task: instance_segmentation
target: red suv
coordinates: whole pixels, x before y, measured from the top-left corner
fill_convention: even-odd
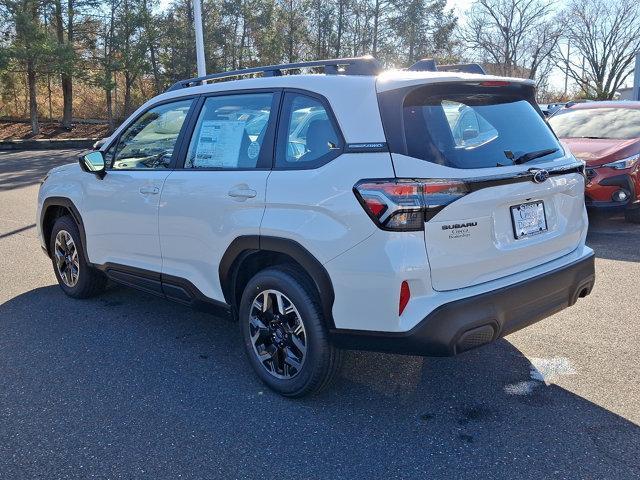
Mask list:
[[[577,104],[560,110],[548,120],[557,135],[569,148],[576,157],[585,161],[588,182],[586,186],[586,207],[597,209],[617,209],[624,210],[626,219],[640,224],[640,102],[620,101],[594,102]]]

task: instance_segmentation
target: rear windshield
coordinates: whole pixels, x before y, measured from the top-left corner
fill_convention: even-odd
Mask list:
[[[392,151],[442,165],[461,169],[482,168],[513,165],[515,160],[533,152],[549,152],[530,161],[532,163],[548,161],[563,156],[562,149],[553,133],[525,94],[532,93],[532,89],[523,92],[520,87],[493,86],[489,87],[469,84],[420,86],[407,92],[403,100],[396,94],[396,102],[402,102],[394,120],[392,95],[381,94],[381,108],[385,130]]]
[[[592,108],[561,111],[549,119],[549,123],[560,138],[592,138],[615,139],[629,139],[640,138],[640,109],[621,108]]]

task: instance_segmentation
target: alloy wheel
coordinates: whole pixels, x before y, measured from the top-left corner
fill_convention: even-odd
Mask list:
[[[301,370],[306,359],[307,339],[305,328],[301,316],[292,301],[282,293],[276,290],[271,289],[260,292],[255,298],[250,309],[249,327],[253,350],[262,366],[273,376],[280,379],[289,379],[295,377]]]
[[[70,234],[65,230],[60,230],[57,234],[55,239],[54,252],[56,266],[59,276],[64,284],[68,287],[72,288],[77,284],[79,277],[79,261],[77,248]]]

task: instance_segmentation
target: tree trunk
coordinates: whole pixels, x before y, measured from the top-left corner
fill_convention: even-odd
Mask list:
[[[345,0],[338,0],[339,2],[338,22],[337,29],[337,35],[336,54],[336,58],[340,58],[341,46],[342,36],[343,32],[344,14],[344,6]]]
[[[70,129],[72,120],[73,110],[73,81],[72,74],[66,71],[61,78],[63,97],[63,113],[62,126],[66,129]],[[68,0],[67,25],[67,41],[69,46],[73,49],[74,41],[74,0]]]
[[[71,129],[72,125],[72,108],[73,90],[72,77],[64,72],[61,76],[61,80],[63,99],[63,110],[62,127],[66,129]]]
[[[32,134],[37,135],[39,131],[37,103],[36,68],[36,58],[37,58],[33,44],[28,32],[17,32],[19,37],[21,33],[25,37],[26,48],[28,56],[26,64],[27,68],[27,79],[29,99],[29,111]],[[37,25],[38,17],[38,4],[34,1],[30,6],[30,20],[33,26]]]
[[[379,24],[380,10],[380,6],[381,0],[375,0],[374,15],[373,35],[372,56],[376,57],[378,53],[378,36]]]
[[[49,69],[47,67],[47,87],[48,109],[48,121],[52,121],[53,116],[52,111],[52,98],[51,77]],[[43,16],[45,29],[48,29],[48,22],[47,9],[44,9]]]
[[[154,25],[152,25],[153,19],[146,0],[144,0],[143,5],[147,35],[147,40],[150,59],[154,80],[155,92],[156,95],[160,94],[162,86],[161,83],[156,51],[156,36],[157,32]]]
[[[288,34],[288,38],[287,55],[289,64],[294,62],[294,42],[296,30],[295,18],[295,14],[294,10],[295,6],[293,0],[289,0]]]
[[[48,103],[49,120],[50,122],[53,118],[52,107],[52,98],[51,79],[49,73],[47,73],[47,87],[48,99]]]
[[[71,75],[66,71],[67,65],[64,65],[64,69],[61,75],[61,83],[63,99],[63,106],[62,127],[66,129],[71,129],[72,107],[72,99],[73,91]],[[66,42],[64,32],[63,16],[61,0],[55,0],[54,5],[54,12],[56,31],[56,38],[59,46],[64,46]],[[69,10],[68,15],[68,29],[67,40],[71,43],[73,36],[73,0],[69,0],[68,5]]]
[[[32,134],[36,136],[39,132],[37,105],[36,88],[36,74],[34,66],[34,61],[30,59],[27,63],[27,76],[29,96],[29,108]]]
[[[109,128],[110,132],[113,132],[115,126],[113,108],[112,83],[114,79],[114,74],[112,70],[112,55],[115,24],[115,18],[116,4],[115,0],[112,0],[109,28],[104,46],[105,68],[105,96]],[[117,82],[113,84],[117,87]]]
[[[128,71],[125,71],[125,81],[124,104],[124,109],[123,116],[126,118],[132,111],[132,88],[137,76],[132,74]]]
[[[243,68],[245,63],[244,54],[245,45],[247,33],[247,17],[244,11],[244,4],[243,6],[243,24],[241,38],[240,42],[238,58],[239,58],[238,65],[239,68]]]
[[[410,41],[409,45],[408,62],[409,65],[412,65],[417,60],[413,57],[415,56],[414,50],[415,40],[414,26],[412,25],[411,25],[409,35]]]
[[[155,90],[155,94],[157,95],[161,93],[162,87],[158,65],[155,48],[155,44],[151,43],[149,48],[150,54],[150,60],[152,68],[154,78]]]
[[[108,122],[110,131],[114,130],[113,104],[111,88],[105,88],[105,96],[107,115]]]
[[[113,94],[113,109],[114,117],[115,121],[120,119],[118,107],[119,103],[118,102],[118,76],[116,71],[114,71],[113,74],[114,83]]]
[[[14,111],[16,112],[20,112],[20,107],[18,90],[17,92],[15,83],[13,83],[12,88],[12,92],[14,100]]]
[[[322,53],[322,49],[321,45],[322,41],[322,22],[321,1],[317,0],[316,5],[316,18],[317,26],[316,49],[316,58],[322,58],[321,53]]]
[[[129,79],[129,75],[128,72],[125,72],[125,81],[124,104],[124,108],[123,117],[127,117],[128,114],[130,109],[131,101],[131,83]]]

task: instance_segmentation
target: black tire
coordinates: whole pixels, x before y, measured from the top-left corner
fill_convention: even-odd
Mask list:
[[[85,256],[79,229],[74,220],[69,216],[62,216],[55,221],[49,241],[49,245],[54,272],[61,288],[66,295],[75,298],[88,298],[103,292],[107,284],[107,278],[103,273],[89,265]],[[61,270],[66,276],[66,268],[58,268],[58,258],[56,254],[56,239],[60,232],[66,232],[71,237],[74,246],[73,251],[77,252],[77,276],[75,283],[62,278]]]
[[[243,293],[239,308],[239,321],[246,352],[250,363],[261,380],[270,388],[283,396],[296,398],[320,392],[330,384],[341,366],[342,351],[333,346],[329,340],[328,332],[323,321],[322,309],[319,305],[317,292],[309,279],[292,267],[282,266],[265,269],[256,274],[247,284]],[[306,349],[301,367],[291,378],[276,378],[277,372],[270,372],[268,367],[260,360],[252,339],[250,321],[255,301],[267,291],[281,292],[288,305],[292,304],[295,308],[294,319],[299,315],[299,320],[293,321],[303,324]],[[273,361],[265,361],[273,367]],[[269,330],[268,338],[274,330]],[[290,340],[288,345],[293,346]]]
[[[627,222],[636,223],[640,223],[640,206],[639,208],[629,209],[625,210],[625,219]]]

